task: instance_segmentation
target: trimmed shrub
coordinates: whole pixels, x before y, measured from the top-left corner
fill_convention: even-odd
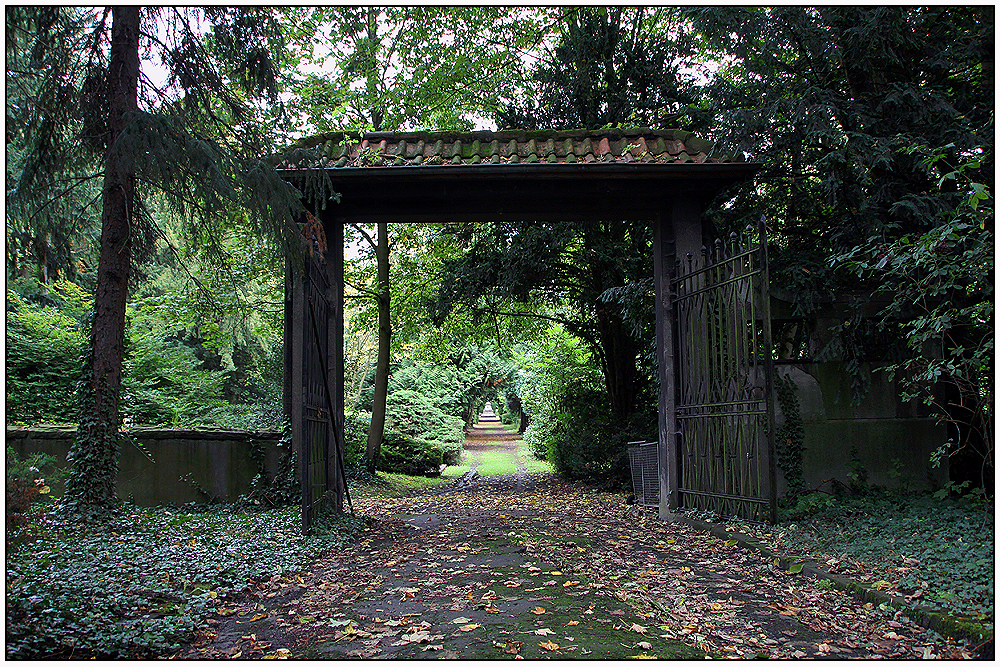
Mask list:
[[[423,440],[441,449],[444,463],[450,465],[456,464],[460,461],[464,445],[464,423],[460,418],[449,416],[437,407],[426,397],[412,390],[399,390],[391,393],[387,399],[387,420],[385,440],[398,443],[401,435],[413,440]]]
[[[423,476],[439,476],[444,460],[444,450],[439,444],[420,438],[413,438],[398,432],[386,432],[381,449],[381,455],[378,468],[384,471]]]

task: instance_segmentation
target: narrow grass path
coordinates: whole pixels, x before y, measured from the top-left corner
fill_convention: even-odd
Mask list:
[[[830,658],[909,658],[962,656],[958,647],[888,609],[865,603],[783,570],[760,555],[683,524],[661,522],[647,512],[625,504],[620,494],[602,493],[562,481],[551,472],[532,470],[516,435],[491,422],[470,431],[469,455],[480,475],[465,484],[446,483],[398,497],[383,495],[358,496],[355,511],[373,519],[372,525],[352,543],[329,553],[300,576],[298,585],[264,581],[250,598],[220,602],[220,614],[200,639],[177,656],[187,658],[307,658],[616,659],[635,657],[690,659],[707,657]]]

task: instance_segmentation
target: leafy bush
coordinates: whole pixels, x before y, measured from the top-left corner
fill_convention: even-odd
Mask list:
[[[32,506],[48,500],[50,491],[43,474],[43,469],[52,466],[55,462],[55,457],[41,453],[36,453],[24,459],[17,455],[14,449],[8,446],[6,450],[6,541],[8,549],[18,542],[31,538],[27,530],[39,514]],[[60,471],[53,471],[58,478]]]
[[[83,349],[86,343],[85,336],[79,320],[59,306],[61,302],[54,291],[45,299],[30,300],[13,290],[7,290],[6,328],[7,354],[6,365],[6,402],[8,423],[74,423],[78,416],[79,406],[75,396],[75,385],[80,376]]]
[[[389,387],[389,395],[399,391],[410,391],[419,393],[444,414],[462,418],[466,403],[457,370],[451,364],[424,364],[412,360],[393,373]]]
[[[123,373],[123,385],[122,410],[127,424],[169,425],[173,427],[218,424],[230,406],[221,396],[226,373],[221,371],[204,369],[192,346],[184,344],[177,331],[168,327],[167,323],[155,315],[144,310],[129,309],[130,321]]]
[[[176,648],[179,642],[189,638],[213,607],[246,590],[253,582],[276,576],[288,578],[322,552],[342,543],[363,524],[361,519],[344,515],[326,518],[327,532],[308,537],[300,535],[298,507],[251,511],[233,505],[187,506],[178,509],[122,507],[107,525],[68,524],[51,515],[44,517],[42,538],[6,553],[7,591],[6,659],[35,659],[75,657],[120,658],[152,658]]]
[[[630,479],[626,443],[633,437],[629,428],[612,421],[606,392],[585,387],[567,387],[564,394],[557,398],[559,410],[548,413],[549,420],[540,424],[546,428],[544,435],[536,422],[526,430],[525,438],[541,438],[546,450],[546,458],[556,466],[556,470],[570,479],[583,481],[601,488],[617,488]]]
[[[146,297],[129,306],[123,376],[122,415],[126,425],[191,426],[210,425],[257,430],[281,430],[284,419],[281,396],[282,358],[280,344],[265,350],[231,341],[224,356],[211,346],[217,339],[188,331],[167,303]],[[7,292],[7,373],[6,398],[8,423],[77,423],[80,406],[76,390],[87,344],[84,322],[93,305],[92,298],[77,284],[59,280],[44,287],[31,280],[18,280]]]
[[[413,475],[432,476],[438,475],[444,460],[444,451],[441,446],[425,439],[412,437],[396,432],[390,431],[385,434],[381,449],[381,457],[378,468],[384,471]]]
[[[608,488],[618,487],[629,479],[626,442],[656,435],[649,433],[650,423],[655,430],[655,419],[650,420],[648,415],[637,415],[631,423],[614,423],[602,375],[588,351],[579,341],[559,327],[552,327],[535,351],[521,351],[518,358],[522,367],[517,384],[517,392],[530,420],[523,437],[536,457],[550,460],[559,472],[567,477]]]
[[[442,463],[453,465],[460,461],[464,445],[464,423],[460,418],[447,415],[423,395],[411,390],[398,390],[391,393],[387,399],[386,441],[399,444],[402,440],[400,436],[416,441],[423,440],[442,451]],[[387,470],[394,472],[403,472],[395,470]]]

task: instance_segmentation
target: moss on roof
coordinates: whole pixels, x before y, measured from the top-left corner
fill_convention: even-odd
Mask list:
[[[285,162],[284,167],[334,167],[513,164],[518,163],[720,163],[742,161],[731,157],[712,155],[713,143],[699,138],[692,133],[675,129],[632,128],[628,129],[609,128],[598,130],[528,131],[518,130],[459,132],[447,131],[393,132],[370,132],[363,135],[346,132],[330,132],[302,139],[292,145],[300,155],[292,162]],[[305,155],[301,149],[309,149]]]

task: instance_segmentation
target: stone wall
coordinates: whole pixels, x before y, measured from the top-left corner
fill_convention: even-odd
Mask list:
[[[840,356],[829,352],[838,348],[837,329],[848,320],[856,321],[857,316],[877,323],[887,302],[872,295],[844,293],[815,305],[815,313],[808,318],[797,315],[792,292],[771,285],[772,328],[779,343],[780,357],[775,366],[776,375],[790,378],[795,384],[804,431],[803,474],[807,489],[820,488],[829,491],[832,479],[847,484],[854,469],[850,466],[853,448],[861,465],[868,474],[867,483],[892,488],[934,488],[948,481],[947,461],[937,468],[930,468],[930,454],[947,441],[947,426],[939,423],[919,401],[900,400],[901,389],[888,373],[879,369],[887,364],[879,359],[887,350],[869,349],[870,360],[861,362],[857,377],[863,377],[868,386],[855,399],[851,374],[842,361],[820,360]],[[785,346],[781,331],[790,332],[795,328],[781,328],[782,322],[801,327],[799,344]],[[780,406],[776,405],[776,421],[780,425],[784,419]],[[784,489],[784,481],[779,467],[779,495]]]
[[[266,472],[273,476],[288,445],[280,446],[281,433],[261,433],[222,429],[195,430],[151,428],[136,428],[125,433],[121,440],[121,453],[117,489],[119,497],[141,506],[203,502],[211,498],[231,501],[248,492],[252,479],[260,472],[251,455],[251,441],[263,446]],[[60,468],[68,466],[66,457],[75,436],[76,428],[71,426],[38,426],[30,428],[6,428],[6,444],[22,457],[36,452],[54,455]],[[53,483],[53,494],[59,495],[64,491],[62,483]]]
[[[867,473],[867,483],[892,488],[936,488],[948,480],[947,464],[931,469],[929,455],[947,440],[946,427],[934,418],[921,415],[918,404],[901,402],[896,384],[885,373],[869,371],[870,386],[860,401],[853,402],[849,375],[838,362],[777,364],[776,375],[791,379],[795,384],[804,433],[803,475],[807,489],[819,488],[830,491],[830,479],[847,484],[854,469],[850,466],[853,448],[861,465]],[[776,423],[785,423],[780,405],[776,405]],[[784,491],[784,481],[779,467],[779,494]]]

